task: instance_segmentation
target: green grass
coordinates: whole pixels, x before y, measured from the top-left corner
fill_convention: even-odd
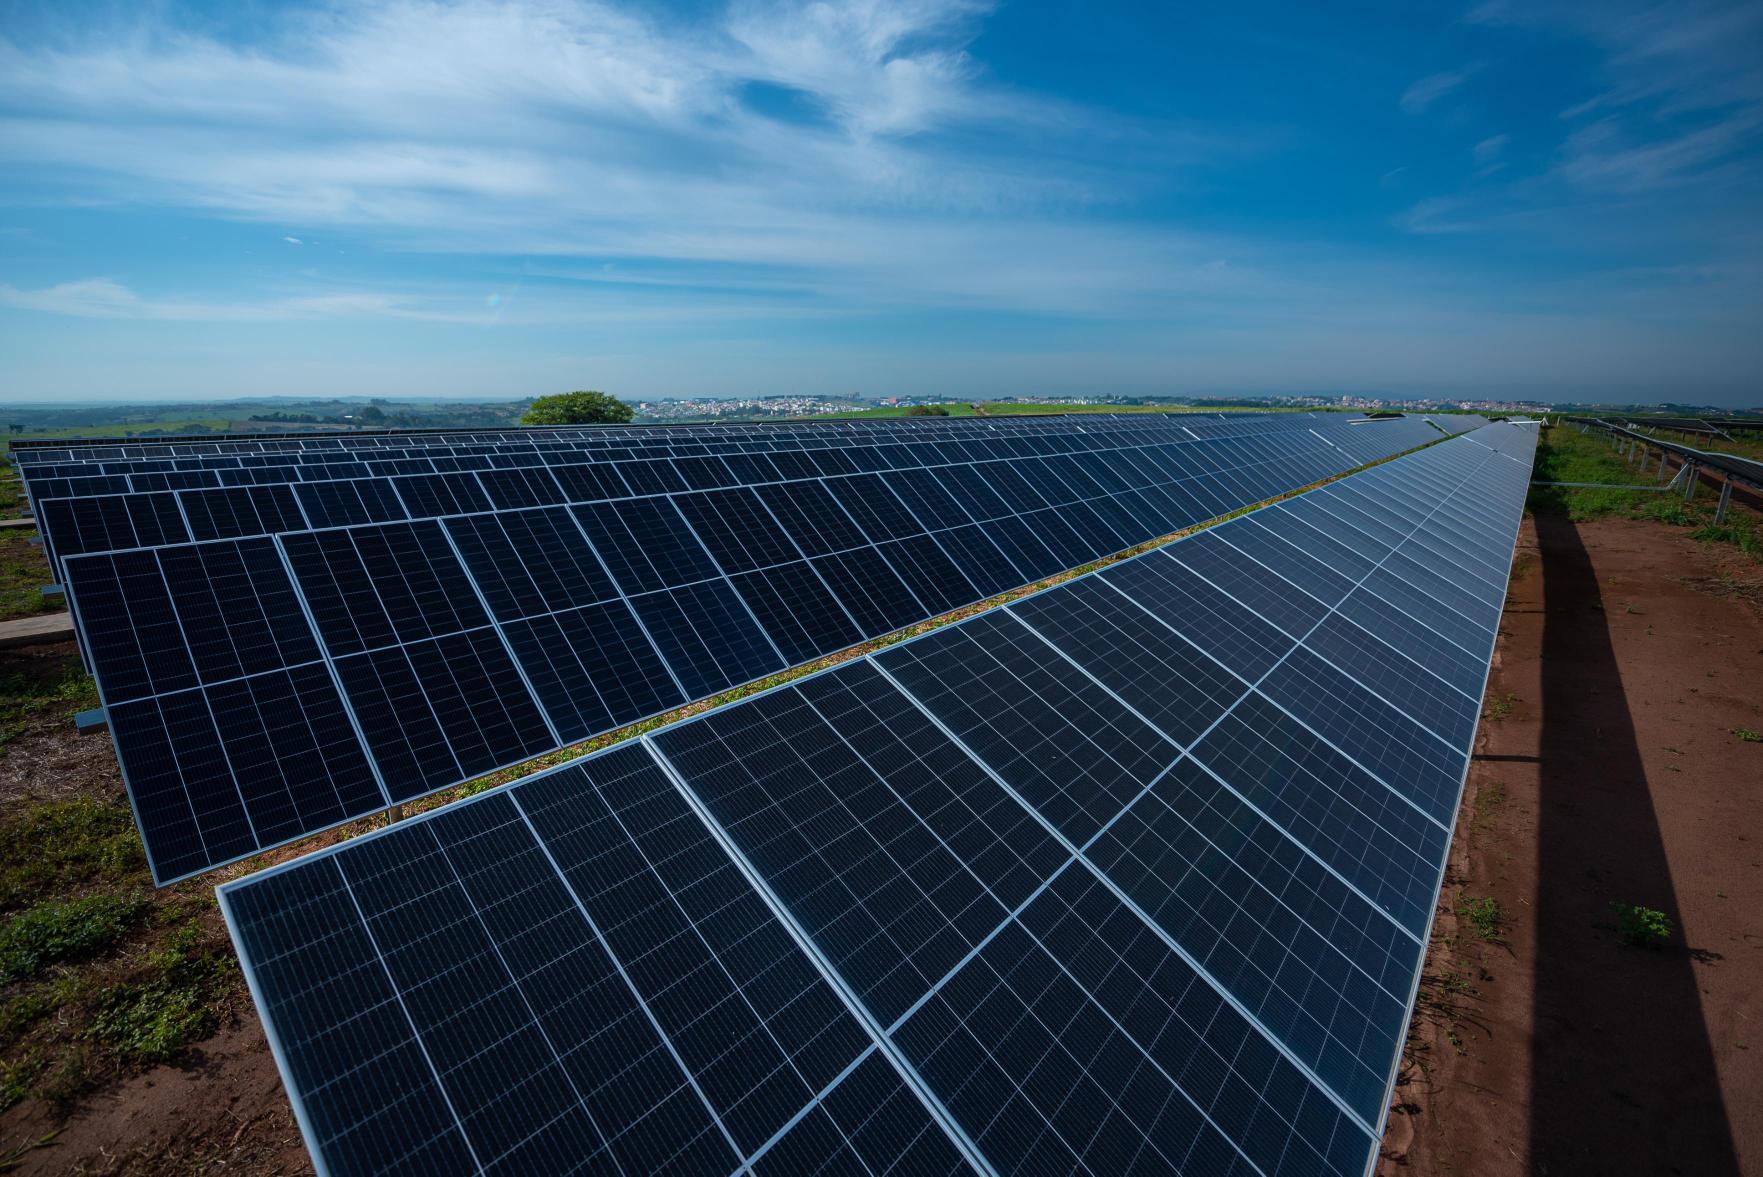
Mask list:
[[[102,893],[67,901],[50,900],[33,907],[0,925],[0,985],[33,978],[49,965],[66,960],[84,957],[115,944],[141,913],[145,902],[137,896]]]
[[[29,543],[28,538],[34,533],[25,529],[0,530],[0,621],[61,611],[65,606],[60,598],[45,596],[40,589],[51,581],[51,575],[41,549]]]
[[[70,720],[76,712],[98,707],[99,699],[94,682],[71,657],[64,659],[14,660],[11,672],[0,672],[0,756],[4,756],[8,746],[21,735],[45,720]]]
[[[88,1034],[123,1062],[149,1064],[171,1062],[189,1045],[214,1033],[221,1009],[238,986],[239,973],[235,957],[224,947],[205,942],[200,929],[193,924],[180,927],[158,948],[148,954],[137,978],[108,988],[98,996]]]
[[[178,1058],[190,1045],[211,1034],[244,998],[243,983],[209,886],[199,883],[154,890],[125,800],[120,795],[106,800],[84,797],[22,806],[0,824],[0,1058],[0,1111],[27,1098],[61,1105],[126,1074]]]
[[[112,425],[88,425],[43,429],[32,429],[16,434],[0,435],[0,455],[8,452],[13,441],[39,440],[61,438],[129,438],[151,431],[169,434],[187,433],[193,427],[199,427],[214,433],[225,433],[233,423],[229,418],[187,418],[176,418]]]
[[[1507,693],[1503,695],[1494,695],[1489,698],[1488,705],[1483,716],[1490,721],[1498,721],[1506,718],[1510,715],[1520,698],[1514,693]]]
[[[78,797],[26,806],[0,825],[0,907],[11,912],[88,888],[108,888],[126,894],[138,883],[148,882],[145,859],[126,802],[120,797],[107,801]]]
[[[1600,434],[1581,435],[1573,426],[1557,425],[1541,431],[1532,478],[1538,481],[1606,483],[1609,487],[1532,486],[1527,505],[1534,513],[1565,514],[1576,522],[1611,516],[1653,521],[1689,529],[1692,539],[1731,546],[1763,562],[1763,520],[1755,513],[1734,503],[1723,525],[1713,523],[1716,492],[1700,485],[1692,502],[1684,503],[1681,488],[1670,491],[1630,490],[1625,486],[1654,484],[1656,464],[1646,473],[1625,463]]]
[[[52,579],[40,548],[28,542],[33,532],[27,529],[0,530],[0,620],[58,611],[63,607],[58,599],[45,597],[39,590]],[[20,485],[12,469],[0,467],[0,518],[16,518],[24,513],[25,505]]]
[[[1479,786],[1475,794],[1472,824],[1478,831],[1491,829],[1507,798],[1504,786],[1497,781],[1489,781]]]
[[[1742,742],[1753,743],[1763,743],[1763,734],[1753,729],[1741,727],[1730,728],[1730,733]]]
[[[1495,943],[1503,942],[1506,916],[1497,900],[1492,897],[1475,898],[1459,897],[1453,910],[1483,940]]]
[[[1684,435],[1667,429],[1660,431],[1660,439],[1701,449],[1763,460],[1763,438],[1753,432],[1741,431],[1731,439],[1697,434]],[[1643,422],[1636,422],[1642,433],[1648,432]]]
[[[1636,947],[1659,948],[1668,942],[1672,933],[1672,923],[1664,913],[1647,907],[1613,902],[1610,907],[1617,920],[1616,928],[1618,936],[1625,943]]]

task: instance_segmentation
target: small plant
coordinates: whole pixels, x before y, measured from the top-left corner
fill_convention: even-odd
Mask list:
[[[1743,742],[1756,743],[1763,743],[1763,734],[1753,729],[1742,727],[1730,728],[1730,733]]]
[[[1472,824],[1477,830],[1485,830],[1491,828],[1498,813],[1506,800],[1506,793],[1503,785],[1496,781],[1490,781],[1480,786],[1474,795]]]
[[[1490,698],[1485,715],[1489,720],[1497,721],[1502,720],[1510,715],[1520,698],[1514,693],[1507,693],[1503,695],[1496,695]]]
[[[1497,943],[1503,941],[1503,928],[1506,921],[1505,915],[1497,900],[1491,896],[1475,899],[1460,898],[1455,907],[1456,914],[1467,922],[1480,937],[1487,941]]]
[[[1622,903],[1612,903],[1611,908],[1617,920],[1617,934],[1623,942],[1637,947],[1658,948],[1668,942],[1672,933],[1672,923],[1665,914],[1655,909]]]
[[[172,1060],[188,1046],[212,1033],[218,1023],[219,1008],[234,980],[235,967],[232,958],[201,944],[200,931],[191,925],[174,932],[166,948],[149,955],[150,974],[141,981],[114,986],[103,993],[89,1033],[118,1058],[130,1063],[163,1063]]]
[[[46,966],[58,961],[88,955],[112,944],[121,937],[144,907],[144,901],[134,896],[122,897],[102,894],[66,902],[51,901],[40,904],[8,920],[0,930],[0,982],[8,983],[34,976]]]

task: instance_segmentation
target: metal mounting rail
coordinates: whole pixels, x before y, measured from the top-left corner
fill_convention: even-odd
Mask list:
[[[1637,460],[1644,474],[1649,460],[1648,449],[1659,450],[1658,480],[1663,482],[1667,456],[1675,455],[1682,463],[1666,489],[1682,486],[1686,502],[1693,497],[1701,470],[1720,473],[1722,480],[1715,518],[1715,524],[1723,524],[1730,504],[1734,482],[1742,484],[1753,491],[1763,495],[1763,462],[1724,452],[1702,450],[1682,444],[1665,441],[1635,429],[1598,418],[1563,417],[1586,432],[1589,428],[1601,429],[1611,434],[1612,442],[1631,464]]]

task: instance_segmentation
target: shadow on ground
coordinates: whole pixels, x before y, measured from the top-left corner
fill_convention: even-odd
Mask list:
[[[1530,1143],[1531,1171],[1556,1177],[1568,1174],[1679,1173],[1724,1177],[1739,1171],[1699,996],[1695,948],[1677,939],[1659,952],[1625,946],[1616,938],[1609,904],[1622,901],[1660,909],[1681,929],[1677,900],[1595,574],[1578,530],[1564,514],[1537,513],[1535,520],[1544,576],[1543,715],[1538,822],[1538,900]]]

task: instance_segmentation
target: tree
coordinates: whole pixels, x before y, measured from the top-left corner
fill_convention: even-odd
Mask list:
[[[906,415],[911,417],[928,416],[951,416],[948,408],[941,404],[918,404],[908,408]]]
[[[599,391],[583,390],[537,398],[521,419],[523,424],[540,426],[609,423],[626,423],[632,420],[635,412],[631,406]]]

